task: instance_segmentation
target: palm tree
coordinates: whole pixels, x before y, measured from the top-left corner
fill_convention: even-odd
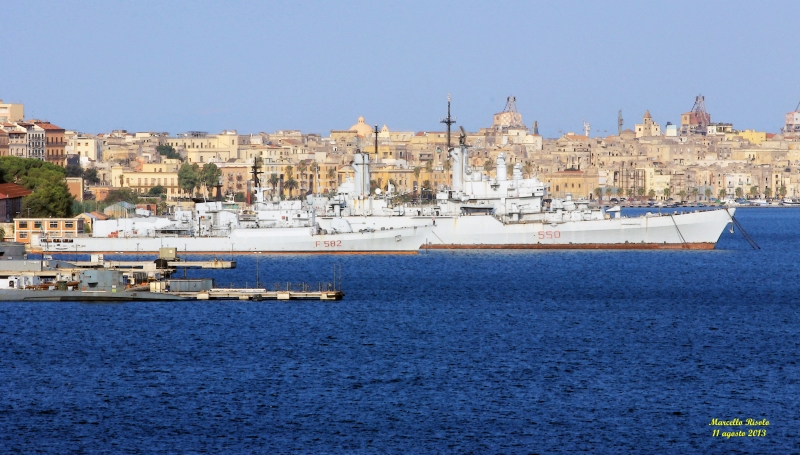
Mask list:
[[[630,199],[634,194],[634,189],[631,187],[629,187],[626,191],[627,197]]]
[[[751,186],[750,191],[749,191],[751,196],[754,198],[755,198],[758,196],[759,190],[757,186]]]
[[[452,163],[451,163],[450,159],[445,159],[443,163],[443,166],[446,173],[446,177],[448,182],[449,185],[451,181],[451,176],[450,171],[452,167]]]
[[[600,202],[602,202],[603,190],[603,188],[598,187],[594,189],[594,193]]]
[[[332,167],[329,167],[327,172],[327,176],[331,184],[335,183],[336,174],[336,170],[335,167],[331,166]]]
[[[723,188],[719,190],[718,197],[720,199],[724,199],[726,195],[727,194],[725,189]]]
[[[433,169],[433,159],[426,161],[425,168],[426,172],[430,173]]]
[[[289,192],[289,199],[293,198],[292,197],[292,190],[296,189],[298,187],[298,183],[293,177],[290,173],[288,177],[288,178],[284,183],[284,188],[288,190]]]
[[[310,166],[310,169],[315,178],[317,186],[317,192],[318,194],[320,189],[319,174],[320,167],[319,164],[315,161],[313,161]]]
[[[525,161],[522,168],[523,174],[530,178],[530,174],[531,174],[533,170],[533,166],[531,162],[532,161]]]
[[[293,188],[297,188],[297,182],[294,180],[293,175],[293,170],[294,170],[293,166],[289,165],[287,165],[284,169],[285,176],[284,181],[283,188],[284,190],[289,189],[289,194],[291,198],[291,190],[287,185],[290,179],[294,182]]]
[[[771,198],[772,194],[772,190],[768,187],[765,187],[764,194],[765,198]]]
[[[669,199],[671,193],[671,189],[669,187],[665,187],[663,191],[664,197],[665,200]]]
[[[693,187],[691,191],[695,201],[696,203],[697,201],[699,191],[697,187]]]
[[[275,192],[277,187],[280,182],[280,180],[277,174],[276,173],[272,173],[269,178],[268,182],[272,188],[272,194],[273,198],[275,196]]]
[[[684,202],[687,193],[686,192],[684,189],[681,189],[678,194],[680,197],[682,202],[683,200]]]
[[[787,193],[787,189],[786,186],[782,185],[779,188],[779,194],[781,198],[785,197]]]
[[[655,197],[656,193],[654,189],[650,189],[648,193],[649,198],[651,198],[651,199]]]
[[[637,188],[637,191],[639,198],[643,198],[645,194],[646,191],[644,187],[641,187]]]
[[[306,182],[304,178],[304,175],[307,170],[307,165],[302,161],[300,161],[297,166],[297,169],[298,175],[300,179],[300,186],[303,190],[307,189],[306,186]]]
[[[743,195],[743,190],[741,187],[737,187],[736,189],[735,187],[735,195],[737,198],[741,198]]]
[[[710,188],[706,188],[705,193],[704,193],[707,199],[710,199],[713,193],[711,189]]]
[[[491,159],[487,159],[484,164],[484,170],[486,170],[488,174],[489,173],[493,170],[495,169],[495,164]]]

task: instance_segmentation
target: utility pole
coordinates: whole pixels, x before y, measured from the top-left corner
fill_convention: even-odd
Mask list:
[[[379,132],[377,123],[375,124],[373,132],[374,132],[375,136],[374,151],[375,151],[376,159],[376,163],[380,162],[379,161],[378,150],[378,136]]]

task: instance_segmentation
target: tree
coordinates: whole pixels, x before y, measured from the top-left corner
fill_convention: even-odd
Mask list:
[[[41,160],[6,156],[0,158],[0,181],[14,183],[34,192],[30,195],[25,197],[22,202],[22,211],[27,214],[29,207],[31,216],[50,217],[71,217],[74,198],[70,194],[65,182],[66,169]]]
[[[173,159],[177,159],[183,161],[183,159],[175,150],[172,146],[168,145],[160,145],[156,147],[157,151],[162,158]]]
[[[81,177],[83,173],[83,170],[80,165],[74,164],[68,164],[65,168],[66,173],[66,177]]]
[[[447,159],[443,162],[443,166],[446,173],[446,177],[448,180],[448,184],[451,180],[451,176],[450,171],[452,167],[452,163],[451,163],[450,159]]]
[[[697,201],[699,191],[697,187],[693,187],[691,191],[695,202]]]
[[[648,195],[651,199],[655,197],[656,193],[654,189],[650,189],[648,192]]]
[[[725,198],[726,194],[727,194],[725,189],[723,188],[721,189],[720,189],[718,194],[718,198],[721,199]]]
[[[306,173],[307,169],[307,165],[302,161],[300,161],[297,166],[297,170],[299,178],[300,178],[301,188],[302,189],[306,190],[307,188],[305,184],[304,174]]]
[[[280,182],[280,180],[277,174],[276,173],[272,173],[269,178],[268,180],[268,184],[272,187],[272,194],[274,198],[275,194],[277,187]]]
[[[750,195],[754,198],[756,198],[758,196],[759,190],[757,186],[751,186],[750,191]]]
[[[713,193],[711,189],[707,187],[704,193],[707,199],[710,199]]]
[[[626,191],[627,197],[630,199],[634,194],[634,190],[632,187],[628,187]]]
[[[598,200],[602,202],[602,198],[603,194],[604,193],[603,188],[598,187],[594,189],[594,193]]]
[[[781,198],[785,197],[787,193],[787,189],[786,186],[782,185],[779,188],[779,194]]]
[[[417,179],[418,180],[421,173],[422,168],[418,166],[413,168],[413,172],[415,179]]]
[[[770,187],[765,187],[764,194],[766,199],[767,198],[771,198],[772,194],[772,191]]]
[[[313,174],[315,178],[313,179],[316,181],[317,189],[317,193],[321,192],[320,191],[321,186],[319,180],[319,172],[320,168],[319,164],[315,161],[313,161],[310,166],[310,170]]]
[[[488,173],[489,173],[496,168],[495,164],[491,159],[487,159],[484,164],[484,170]]]
[[[671,194],[671,189],[668,187],[667,187],[663,189],[664,198],[668,200]]]
[[[197,164],[183,163],[178,172],[178,182],[179,186],[182,190],[192,196],[194,189],[200,186],[200,169]]]
[[[644,187],[641,187],[637,188],[638,197],[642,198],[645,194],[645,189]]]
[[[532,161],[525,161],[522,168],[523,174],[529,178],[530,178],[530,176],[533,171],[533,166],[531,162]]]
[[[422,186],[420,189],[420,193],[421,195],[425,193],[426,191],[429,195],[433,193],[432,192],[431,184],[430,180],[425,180],[422,182]],[[427,200],[431,197],[426,197]]]
[[[205,187],[207,192],[212,188],[217,185],[222,174],[221,170],[213,163],[208,163],[202,166],[199,177],[199,182],[198,187],[201,183]]]
[[[743,195],[743,190],[741,187],[737,187],[736,189],[735,187],[735,195],[737,198],[741,198]]]
[[[292,195],[292,191],[298,187],[298,183],[291,174],[288,174],[289,176],[287,180],[285,180],[284,184],[284,188],[288,190],[289,194],[289,198],[291,199]]]
[[[425,165],[425,170],[429,173],[433,171],[433,160],[431,159],[432,160],[428,160]]]
[[[90,169],[86,169],[83,173],[83,176],[84,180],[91,184],[96,184],[100,182],[100,180],[97,173],[97,169],[93,168],[88,168]]]
[[[683,189],[681,189],[678,194],[679,195],[681,199],[679,200],[684,201],[685,199],[687,194],[685,190]]]
[[[155,196],[161,196],[166,194],[167,192],[166,188],[160,185],[157,185],[157,186],[150,188],[148,192],[148,195]]]
[[[133,204],[139,203],[139,198],[137,194],[132,189],[128,188],[120,188],[115,190],[110,191],[104,201],[105,202],[111,204],[118,202],[127,202]]]

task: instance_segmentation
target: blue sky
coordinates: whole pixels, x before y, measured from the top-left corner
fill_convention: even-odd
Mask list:
[[[27,116],[49,120],[66,128],[92,133],[121,129],[137,131],[237,130],[242,133],[295,129],[327,135],[330,130],[348,128],[362,114],[370,124],[388,125],[392,130],[437,131],[445,113],[447,93],[452,93],[454,117],[468,130],[491,126],[491,114],[502,111],[507,96],[513,95],[528,127],[538,119],[542,135],[555,138],[560,132],[581,131],[583,118],[592,123],[593,135],[616,133],[617,110],[622,109],[626,127],[632,127],[648,108],[658,124],[679,123],[681,113],[690,110],[696,95],[703,93],[712,121],[733,123],[736,128],[778,132],[785,113],[794,109],[800,99],[800,60],[797,56],[799,2],[674,1],[666,2],[403,1],[339,2],[316,1],[230,2],[193,1],[77,2],[1,2],[0,100],[25,103]]]

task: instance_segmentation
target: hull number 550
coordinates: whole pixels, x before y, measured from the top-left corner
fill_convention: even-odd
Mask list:
[[[553,231],[547,230],[549,231],[538,231],[538,238],[542,240],[547,239],[557,239],[561,237],[561,233],[557,230]]]
[[[315,247],[319,248],[320,247],[326,248],[335,247],[340,247],[342,242],[341,243],[341,239],[336,241],[317,241]]]

